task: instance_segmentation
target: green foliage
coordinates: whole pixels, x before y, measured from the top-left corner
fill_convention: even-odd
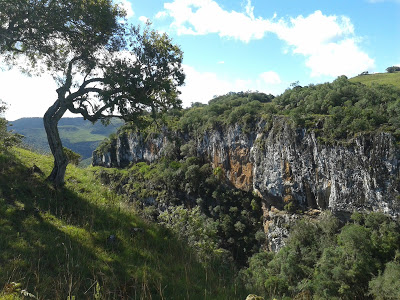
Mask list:
[[[297,128],[304,128],[314,131],[319,140],[325,142],[345,142],[353,138],[358,134],[373,132],[380,130],[394,133],[395,137],[400,138],[400,87],[392,84],[383,85],[379,84],[365,85],[357,82],[357,78],[348,80],[344,75],[329,83],[302,87],[296,86],[291,89],[287,89],[282,95],[275,97],[261,93],[243,92],[231,93],[211,99],[208,105],[193,104],[191,108],[180,111],[175,110],[164,116],[163,123],[169,132],[181,132],[192,137],[190,142],[183,145],[181,151],[184,156],[196,156],[197,146],[194,141],[209,130],[221,130],[228,125],[239,125],[244,133],[253,132],[258,121],[262,120],[266,122],[265,130],[270,130],[275,117],[278,116],[290,122]],[[153,125],[144,128],[135,126],[132,129],[153,134],[161,131]],[[362,78],[379,78],[374,75],[362,76]],[[400,77],[393,78],[393,83],[400,82]],[[287,209],[291,211],[297,208],[288,206]],[[400,73],[387,75],[399,75]]]
[[[17,145],[21,143],[23,136],[19,134],[9,131],[7,127],[8,125],[8,121],[1,117],[1,116],[7,108],[5,104],[0,99],[0,153],[8,150],[12,147]]]
[[[251,257],[249,261],[249,267],[241,271],[241,277],[248,289],[268,297],[289,297],[297,299],[309,298],[322,299],[367,299],[371,295],[378,299],[398,299],[398,273],[400,269],[396,260],[396,251],[400,251],[399,224],[381,213],[373,213],[365,214],[355,213],[352,217],[355,223],[348,223],[339,230],[339,223],[336,218],[328,214],[324,215],[317,220],[302,219],[296,224],[285,246],[275,255],[266,252],[262,252]]]
[[[198,206],[193,209],[187,209],[182,206],[173,206],[175,207],[170,207],[159,215],[158,218],[159,223],[170,229],[182,239],[187,241],[188,245],[195,249],[201,260],[202,261],[207,263],[213,259],[213,256],[219,252],[217,234],[217,229],[213,220],[208,218],[203,214],[201,212]]]
[[[66,155],[69,162],[76,166],[78,166],[81,160],[81,155],[72,151],[72,150],[65,147],[63,147],[63,150]]]
[[[239,124],[244,126],[244,128],[250,128],[253,126],[254,118],[259,117],[263,107],[272,101],[274,96],[261,93],[241,92],[235,93],[231,92],[224,96],[220,96],[210,100],[208,105],[194,105],[190,108],[184,111],[178,122],[178,127],[182,130],[196,133],[197,132],[200,134],[206,130],[214,128],[221,125],[234,124]]]
[[[399,72],[400,71],[400,67],[398,66],[393,66],[386,68],[386,71],[389,73]]]
[[[4,286],[3,291],[0,291],[0,299],[7,300],[14,300],[30,298],[36,299],[36,297],[32,294],[24,289],[21,288],[21,283],[11,282],[12,283],[8,283]]]
[[[369,238],[370,233],[368,229],[358,224],[351,224],[344,227],[338,237],[338,245],[335,247],[329,247],[325,249],[316,269],[315,284],[316,294],[321,297],[335,297],[349,299],[363,299],[366,295],[369,280],[371,279],[371,275],[377,271],[377,262],[373,256],[371,240]]]
[[[372,131],[385,126],[386,130],[396,131],[395,125],[399,123],[399,115],[397,111],[398,102],[400,98],[400,90],[392,86],[375,85],[369,86],[350,82],[344,75],[331,83],[310,86],[288,90],[274,100],[280,110],[284,114],[289,116],[294,122],[296,126],[309,128],[316,131],[324,138],[330,141],[347,139],[353,137],[355,133]]]
[[[380,300],[391,300],[400,299],[400,263],[397,261],[392,261],[387,263],[385,267],[384,272],[375,277],[370,281],[369,286],[370,293],[375,299]]]
[[[331,83],[305,86],[305,87],[296,86],[291,89],[287,89],[283,94],[277,97],[261,93],[247,92],[231,93],[211,99],[208,105],[195,103],[189,108],[181,111],[173,110],[163,117],[163,124],[167,132],[180,132],[191,137],[190,142],[182,145],[181,151],[183,156],[197,156],[197,146],[195,140],[203,135],[207,130],[224,130],[225,126],[238,125],[243,133],[253,132],[258,121],[262,120],[266,122],[265,129],[269,131],[277,115],[285,121],[290,121],[296,128],[304,128],[314,131],[319,140],[325,142],[346,142],[354,138],[357,134],[373,132],[380,130],[393,133],[396,138],[400,138],[400,86],[396,85],[400,80],[397,74],[387,74],[388,76],[397,75],[385,85],[379,84],[365,85],[358,82],[359,77],[349,80],[344,76],[339,77]],[[157,134],[161,130],[153,125],[146,124],[142,127],[136,124],[129,129],[148,134]],[[378,78],[379,74],[360,77],[369,79]],[[297,208],[290,205],[286,208],[292,212]],[[108,147],[102,147],[103,151]]]
[[[205,244],[209,243],[216,245],[215,250],[222,248],[230,252],[234,260],[240,265],[244,265],[249,257],[259,250],[261,238],[256,239],[256,234],[262,226],[262,211],[253,207],[261,207],[261,199],[251,193],[233,189],[222,181],[222,170],[218,169],[213,170],[209,164],[204,164],[200,158],[189,156],[192,151],[183,146],[181,156],[185,157],[180,160],[163,159],[158,162],[149,165],[143,162],[134,164],[127,170],[107,169],[98,170],[98,177],[106,184],[111,184],[115,190],[128,196],[130,201],[134,203],[148,218],[160,218],[159,210],[166,211],[160,215],[167,227],[179,229],[182,225],[178,218],[185,217],[193,221],[197,219],[212,223],[209,228],[215,228],[216,233],[211,234],[212,230],[206,230],[207,238],[200,234],[195,238],[196,242]],[[169,221],[164,219],[169,215]]]

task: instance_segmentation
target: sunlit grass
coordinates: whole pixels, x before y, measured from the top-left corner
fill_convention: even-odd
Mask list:
[[[400,72],[395,72],[397,73],[380,73],[365,75],[359,76],[349,79],[350,81],[355,82],[359,82],[367,85],[378,84],[388,84],[396,86],[400,89]]]

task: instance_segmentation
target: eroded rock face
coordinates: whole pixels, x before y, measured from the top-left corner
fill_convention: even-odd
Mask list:
[[[120,135],[104,153],[93,153],[93,164],[109,167],[123,167],[132,162],[146,161],[153,162],[169,151],[172,144],[179,140],[182,145],[192,140],[197,147],[197,155],[212,163],[214,168],[221,168],[225,177],[237,188],[248,191],[254,190],[264,201],[265,230],[267,235],[278,236],[274,230],[280,230],[280,236],[285,237],[286,233],[274,224],[279,221],[275,215],[270,214],[275,210],[290,210],[329,209],[334,213],[348,216],[355,211],[381,211],[393,217],[400,217],[400,180],[399,165],[400,151],[396,146],[394,137],[390,134],[382,132],[360,135],[345,144],[325,144],[320,142],[313,131],[302,129],[295,129],[287,123],[285,118],[276,117],[272,122],[259,121],[252,130],[245,131],[240,125],[226,127],[204,132],[201,136],[193,137],[186,133],[174,133],[171,140],[171,133],[165,132],[145,138],[137,133]],[[271,248],[281,246],[278,240]],[[280,214],[278,218],[287,218]]]
[[[352,212],[356,210],[366,210],[381,211],[392,216],[398,216],[400,212],[400,202],[398,198],[400,187],[399,165],[400,151],[396,148],[393,136],[384,132],[357,136],[346,145],[334,145],[320,143],[313,132],[302,129],[294,129],[282,118],[276,118],[267,130],[265,122],[260,121],[252,132],[244,132],[239,125],[209,131],[196,138],[191,137],[187,134],[175,134],[174,139],[180,139],[181,144],[187,143],[191,138],[195,140],[198,155],[211,162],[214,168],[219,167],[224,171],[225,176],[236,188],[256,191],[265,201],[268,207],[273,206],[282,210],[286,204],[293,202],[295,206],[304,209],[310,208],[327,209],[334,211]],[[173,142],[166,132],[145,137],[139,133],[123,134],[113,141],[107,152],[99,154],[95,152],[93,156],[93,164],[109,167],[124,167],[130,163],[139,161],[154,162],[166,152]]]
[[[400,189],[399,172],[399,151],[395,146],[394,138],[389,134],[384,132],[368,135],[361,135],[355,138],[347,145],[328,145],[319,143],[314,133],[303,130],[292,130],[288,124],[278,122],[273,128],[257,137],[260,142],[259,146],[253,148],[252,155],[254,162],[254,171],[253,188],[259,192],[267,202],[279,208],[293,200],[300,208],[312,208],[329,209],[335,212],[350,212],[364,210],[381,211],[392,216],[399,216],[400,208],[397,198]]]
[[[168,143],[168,139],[166,135],[162,134],[153,135],[149,137],[141,133],[124,133],[117,136],[117,138],[111,142],[107,149],[103,152],[95,151],[93,153],[93,160],[92,164],[95,166],[114,167],[119,167],[119,168],[128,166],[131,162],[139,162],[144,161],[149,162],[153,162],[160,158],[162,154],[161,149]]]

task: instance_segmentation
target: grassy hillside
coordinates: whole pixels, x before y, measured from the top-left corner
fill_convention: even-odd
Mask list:
[[[386,84],[393,85],[399,88],[400,88],[400,72],[396,72],[394,73],[380,73],[365,75],[357,76],[355,77],[350,79],[351,82],[359,82],[367,85],[378,84]]]
[[[90,170],[68,166],[65,187],[57,191],[44,180],[51,170],[52,157],[39,155],[22,149],[13,149],[12,153],[0,155],[0,299],[19,299],[23,291],[29,292],[39,299],[244,299],[246,295],[235,293],[232,281],[216,266],[205,267],[196,261],[196,256],[168,230],[145,221],[134,214],[130,207],[120,202],[120,198],[104,186],[98,183]]]
[[[93,151],[101,141],[117,130],[118,127],[122,125],[122,121],[117,119],[113,120],[109,126],[105,126],[98,122],[94,124],[82,118],[62,118],[59,123],[59,130],[61,138],[65,147],[69,148],[75,152],[79,153],[82,157],[83,160],[91,157]],[[11,129],[25,136],[24,143],[35,149],[45,153],[49,151],[46,134],[43,125],[43,118],[23,118],[18,120],[11,122],[12,126]]]

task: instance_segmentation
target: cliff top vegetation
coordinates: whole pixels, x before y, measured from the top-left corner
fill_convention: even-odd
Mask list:
[[[378,84],[372,83],[367,85],[349,80],[344,75],[331,82],[315,85],[311,84],[303,87],[295,85],[277,97],[258,92],[232,92],[225,95],[216,97],[207,104],[193,103],[191,107],[183,110],[174,109],[168,112],[158,124],[152,122],[150,118],[139,127],[135,124],[126,123],[119,131],[122,132],[138,130],[145,133],[159,132],[161,125],[166,125],[169,130],[186,132],[195,135],[211,129],[234,124],[242,125],[243,130],[250,131],[262,119],[268,122],[277,116],[284,117],[296,127],[315,131],[321,140],[326,142],[345,141],[360,133],[366,133],[380,130],[393,133],[396,138],[400,138],[400,90],[397,86],[389,84]],[[104,141],[99,149],[105,149],[107,144],[115,137],[115,135]],[[398,73],[389,73],[385,75],[398,75]]]

